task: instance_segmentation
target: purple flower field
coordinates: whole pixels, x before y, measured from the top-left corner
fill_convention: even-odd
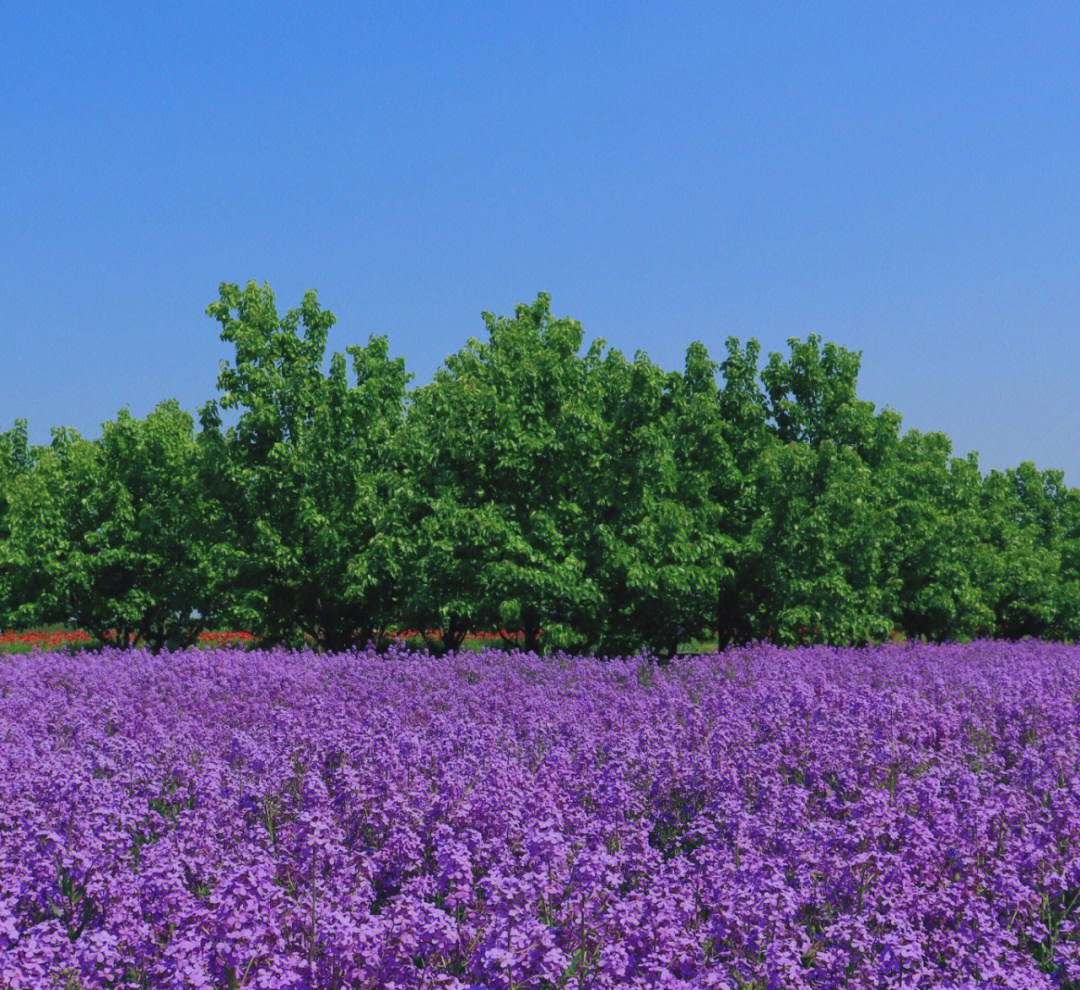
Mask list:
[[[0,987],[429,988],[582,988],[1069,987],[1080,975],[1075,906],[1080,888],[1080,647],[982,642],[968,645],[786,650],[758,647],[656,667],[638,658],[612,662],[491,652],[454,658],[240,652],[19,656],[0,661]]]

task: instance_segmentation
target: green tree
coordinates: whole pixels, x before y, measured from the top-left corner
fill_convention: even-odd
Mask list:
[[[631,363],[614,350],[593,374],[603,396],[604,445],[590,510],[593,519],[589,574],[595,574],[606,604],[598,644],[603,652],[613,654],[647,648],[674,653],[680,641],[711,627],[719,589],[732,578],[727,561],[732,542],[727,519],[735,464],[725,432],[714,363],[699,342],[688,348],[684,373],[666,373],[640,352]]]
[[[804,342],[792,337],[788,358],[774,352],[760,374],[760,389],[751,379],[757,356],[756,342],[744,352],[731,340],[725,370],[724,408],[733,425],[735,457],[744,479],[736,515],[738,521],[734,587],[722,604],[721,640],[768,637],[787,643],[811,640],[839,643],[879,639],[890,633],[897,581],[885,571],[885,550],[894,532],[888,495],[875,481],[898,444],[899,415],[889,409],[879,412],[856,394],[860,356],[812,335]]]
[[[852,448],[826,439],[817,447],[795,442],[771,446],[760,455],[752,478],[762,510],[754,520],[749,541],[753,564],[741,590],[743,621],[751,638],[769,638],[788,645],[801,642],[860,643],[883,639],[891,632],[894,584],[883,570],[883,553],[894,532],[888,505],[877,488],[873,473]]]
[[[403,361],[390,359],[385,338],[326,357],[332,317],[311,292],[282,317],[268,286],[224,284],[208,311],[235,352],[219,374],[220,397],[200,409],[201,431],[174,401],[160,404],[144,421],[122,411],[93,442],[68,429],[54,429],[49,446],[30,447],[24,421],[0,435],[0,627],[65,622],[155,647],[190,642],[205,623],[225,621],[252,629],[265,640],[340,650],[401,624],[438,635],[439,648],[458,648],[470,630],[504,629],[522,636],[525,648],[674,652],[680,640],[716,628],[720,644],[766,637],[782,642],[874,642],[898,628],[934,640],[983,635],[1080,637],[1080,491],[1029,463],[983,476],[975,455],[957,457],[942,433],[899,432],[900,416],[858,397],[859,354],[812,335],[759,366],[760,346],[729,338],[719,367],[700,343],[691,344],[681,371],[665,371],[639,352],[632,360],[596,341],[586,349],[581,324],[553,316],[545,294],[506,317],[483,314],[485,333],[448,358],[431,383],[410,393]]]
[[[430,385],[415,390],[409,415],[414,489],[410,516],[419,535],[411,572],[408,616],[421,628],[441,628],[445,645],[455,646],[468,629],[500,628],[522,634],[526,650],[539,649],[542,632],[546,646],[580,645],[600,605],[598,590],[586,573],[583,549],[601,422],[589,379],[603,345],[597,341],[582,356],[583,330],[576,321],[552,317],[549,297],[543,293],[530,305],[518,305],[512,318],[483,313],[487,340],[470,339],[466,347],[448,358]]]
[[[306,293],[300,306],[279,317],[271,289],[249,282],[245,288],[226,283],[207,312],[220,323],[222,340],[235,346],[234,362],[223,364],[218,382],[223,410],[239,410],[238,420],[223,433],[217,405],[210,402],[202,411],[204,457],[217,461],[219,512],[229,519],[235,545],[229,601],[231,615],[268,640],[300,644],[306,635],[320,648],[338,650],[373,639],[394,613],[396,587],[402,573],[403,545],[398,513],[398,454],[408,376],[401,359],[389,360],[386,338],[372,337],[366,347],[353,346],[331,357],[328,374],[323,369],[328,333],[336,318],[319,307],[315,292]]]
[[[8,615],[9,624],[17,628],[27,628],[47,623],[72,621],[69,593],[74,577],[71,565],[77,509],[81,508],[80,501],[91,494],[92,488],[82,480],[93,476],[94,447],[73,430],[54,427],[50,447],[35,451],[26,469],[17,473],[10,483],[7,499],[7,537],[2,545],[3,563],[11,599]]]
[[[981,476],[975,454],[961,459],[952,456],[950,440],[943,434],[910,430],[903,436],[888,471],[879,472],[880,484],[887,486],[896,521],[896,538],[889,545],[887,571],[900,580],[895,611],[897,624],[909,634],[935,640],[993,634],[995,617],[979,587],[978,574],[986,568],[985,520],[980,507]]]
[[[981,505],[986,545],[985,563],[978,578],[986,605],[994,611],[998,633],[1009,638],[1052,635],[1058,624],[1060,596],[1056,593],[1061,580],[1063,528],[1067,494],[1060,471],[1038,471],[1032,462],[1024,462],[1018,468],[991,472],[982,482]]]
[[[115,421],[104,423],[101,438],[94,446],[94,456],[79,463],[88,471],[76,480],[86,487],[85,505],[69,505],[73,523],[69,606],[77,623],[101,635],[110,627],[116,628],[122,645],[131,637],[159,650],[168,644],[189,645],[214,612],[214,561],[207,552],[202,507],[204,502],[198,470],[193,417],[171,399],[158,405],[143,421],[122,410]]]
[[[1067,490],[1061,506],[1060,525],[1060,568],[1055,593],[1057,605],[1053,635],[1075,641],[1080,638],[1080,489],[1073,488]]]
[[[161,404],[143,421],[124,411],[103,426],[101,439],[91,443],[70,430],[54,430],[51,448],[37,456],[13,487],[5,562],[15,579],[19,604],[13,613],[16,623],[24,626],[47,622],[72,622],[106,640],[114,630],[120,646],[146,641],[153,648],[192,643],[213,606],[212,560],[203,551],[202,495],[197,472],[192,417],[170,401]]]
[[[780,443],[801,443],[816,449],[829,439],[840,447],[851,447],[871,468],[879,465],[895,447],[901,416],[889,408],[876,413],[874,404],[857,396],[857,383],[862,355],[832,343],[823,343],[819,335],[809,335],[806,341],[789,338],[789,357],[773,352],[760,374],[765,391],[767,411]]]
[[[759,379],[760,344],[751,338],[744,349],[737,338],[729,337],[725,343],[727,354],[719,366],[723,383],[717,399],[733,461],[724,482],[727,492],[727,530],[731,540],[724,560],[731,577],[718,588],[714,621],[720,648],[732,642],[746,642],[759,633],[749,618],[754,611],[755,576],[762,548],[758,542],[764,529],[757,523],[767,508],[763,489],[752,480],[764,451],[779,445],[774,429],[770,428],[768,401]]]
[[[0,631],[14,624],[14,613],[21,590],[17,588],[18,580],[13,562],[5,556],[11,551],[12,519],[10,508],[16,486],[20,484],[32,466],[33,453],[29,447],[26,421],[19,419],[11,430],[0,433]]]

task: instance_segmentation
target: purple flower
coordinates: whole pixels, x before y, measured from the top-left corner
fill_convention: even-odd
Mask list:
[[[1072,987],[1080,985],[1080,648],[1045,642],[784,651],[764,645],[678,662],[640,682],[641,657],[613,661],[490,652],[435,661],[428,656],[229,651],[8,657],[0,668],[0,987],[16,990],[68,983],[86,988],[488,988],[877,988]]]

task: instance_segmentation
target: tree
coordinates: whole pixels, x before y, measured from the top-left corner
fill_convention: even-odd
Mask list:
[[[993,634],[995,617],[979,587],[977,575],[986,568],[985,521],[980,508],[981,477],[975,454],[960,459],[952,456],[950,440],[943,434],[910,431],[904,435],[887,470],[878,473],[894,507],[896,539],[888,544],[887,572],[900,580],[895,611],[897,624],[909,634],[935,640]]]
[[[2,545],[3,565],[11,599],[7,620],[12,626],[25,628],[47,623],[72,621],[70,590],[76,579],[71,567],[77,512],[82,509],[82,500],[90,495],[90,486],[83,481],[93,474],[92,462],[96,456],[92,445],[72,429],[53,428],[51,444],[48,448],[35,451],[25,469],[9,477],[7,500],[7,537]]]
[[[410,616],[423,629],[428,621],[442,630],[445,644],[456,645],[468,629],[499,628],[520,633],[526,650],[539,650],[541,633],[547,646],[580,645],[586,628],[594,625],[600,599],[595,584],[586,574],[583,548],[601,421],[589,378],[604,345],[597,341],[582,356],[583,330],[576,321],[552,317],[549,297],[543,293],[530,305],[518,305],[512,318],[483,313],[487,340],[470,339],[466,347],[448,358],[432,383],[415,391],[410,411],[414,497],[411,517],[420,535],[411,573]]]
[[[882,566],[885,548],[895,535],[888,504],[875,484],[873,473],[852,448],[825,439],[818,447],[794,442],[776,444],[761,453],[752,477],[762,511],[754,520],[748,544],[753,552],[748,575],[741,589],[740,609],[750,638],[770,638],[787,645],[801,642],[862,643],[885,638],[893,629],[892,604],[895,588]]]
[[[769,637],[787,643],[811,640],[838,643],[881,639],[891,631],[896,580],[884,570],[885,550],[894,533],[889,498],[876,482],[879,468],[888,461],[897,444],[900,417],[889,408],[877,413],[873,404],[856,397],[860,355],[811,335],[805,342],[790,338],[788,358],[774,352],[760,375],[761,390],[751,380],[757,354],[756,342],[741,353],[737,341],[729,341],[724,407],[736,425],[736,462],[743,474],[735,587],[722,604],[721,640]]]
[[[430,383],[409,393],[409,376],[381,336],[327,357],[333,314],[321,309],[313,291],[282,317],[269,286],[224,284],[208,310],[234,355],[219,371],[219,398],[200,408],[200,432],[175,402],[162,403],[142,421],[123,411],[92,441],[69,429],[54,429],[50,445],[31,448],[23,420],[0,436],[0,627],[72,621],[100,636],[158,647],[191,642],[204,624],[222,622],[250,628],[264,641],[339,650],[380,637],[391,625],[417,628],[439,649],[458,649],[470,631],[501,629],[526,648],[673,653],[681,641],[716,629],[720,645],[767,637],[783,643],[876,641],[899,629],[934,640],[984,635],[1080,637],[1080,490],[1066,488],[1063,475],[1030,464],[982,475],[976,455],[954,456],[947,436],[900,430],[900,416],[858,397],[859,354],[812,335],[759,366],[760,346],[728,337],[720,365],[694,342],[680,371],[666,371],[638,352],[631,360],[597,340],[586,348],[580,323],[553,316],[546,293],[506,317],[483,313],[485,334],[449,357]]]
[[[96,456],[85,462],[92,470],[85,528],[76,527],[73,533],[72,580],[84,577],[81,587],[72,586],[71,607],[78,624],[102,634],[110,627],[116,628],[122,646],[130,637],[146,641],[152,649],[191,644],[215,612],[216,564],[209,549],[192,416],[171,399],[158,405],[143,421],[122,410],[115,421],[104,423],[100,441],[94,445]]]
[[[300,307],[279,318],[271,289],[249,282],[244,289],[226,282],[207,312],[221,324],[221,339],[235,347],[234,361],[223,365],[218,381],[223,409],[241,411],[237,422],[222,434],[217,404],[209,403],[202,411],[205,456],[218,459],[219,474],[228,481],[217,489],[237,547],[230,592],[230,613],[268,640],[301,644],[306,636],[322,649],[337,650],[373,639],[394,613],[395,589],[402,570],[402,537],[396,511],[399,476],[397,461],[408,375],[401,359],[389,359],[386,339],[378,336],[331,357],[328,374],[323,369],[328,333],[336,318],[319,307],[315,292],[306,292]]]
[[[1053,636],[1074,640],[1080,639],[1080,489],[1068,489],[1060,508],[1060,568],[1055,593],[1057,605]]]
[[[126,410],[103,426],[101,439],[91,443],[70,430],[54,430],[51,447],[34,458],[12,489],[5,560],[15,581],[19,606],[14,612],[15,625],[32,625],[44,622],[71,622],[104,640],[114,638],[121,647],[145,641],[153,648],[191,643],[213,609],[213,562],[204,549],[202,495],[196,468],[193,419],[172,400],[159,405],[144,421],[133,418]]]
[[[720,649],[732,642],[746,642],[755,635],[749,617],[754,608],[753,592],[755,571],[762,547],[755,543],[762,533],[760,525],[755,532],[755,523],[766,510],[761,489],[752,479],[764,450],[777,446],[775,433],[768,423],[768,401],[759,381],[758,366],[760,345],[751,338],[744,349],[737,338],[729,336],[725,342],[727,357],[719,364],[723,383],[717,398],[732,462],[724,487],[727,492],[727,530],[731,539],[724,561],[730,576],[718,589],[714,620]]]
[[[589,574],[594,574],[607,606],[597,645],[609,655],[647,648],[674,654],[681,640],[701,634],[711,623],[719,589],[731,576],[726,560],[731,544],[727,518],[733,462],[718,397],[716,366],[699,342],[688,348],[684,373],[666,373],[640,352],[631,363],[614,350],[594,373],[603,397],[604,446],[590,511],[593,519]]]
[[[767,399],[767,410],[780,443],[803,443],[816,449],[826,440],[851,448],[871,467],[879,465],[896,445],[901,416],[888,408],[876,414],[873,404],[857,397],[857,381],[862,355],[829,342],[822,344],[820,336],[811,334],[805,342],[793,337],[788,340],[790,354],[786,359],[778,353],[771,353],[761,376]]]
[[[993,610],[998,633],[1009,638],[1053,634],[1059,616],[1059,597],[1056,593],[1061,581],[1063,524],[1067,495],[1061,471],[1038,471],[1031,462],[1024,462],[1018,468],[992,472],[982,481],[980,513],[984,520],[987,564],[977,577],[987,606]]]
[[[15,489],[31,468],[33,455],[29,446],[26,420],[17,419],[13,429],[0,434],[0,631],[15,623],[13,618],[22,590],[17,588],[18,581],[14,567],[14,562],[5,555],[9,553],[12,533],[12,519],[10,508]]]

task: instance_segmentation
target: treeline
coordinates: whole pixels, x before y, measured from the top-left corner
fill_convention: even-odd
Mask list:
[[[1029,464],[983,476],[974,457],[956,458],[944,434],[900,431],[900,416],[856,396],[859,355],[813,336],[760,363],[758,344],[729,338],[718,363],[699,342],[689,346],[682,371],[665,371],[640,352],[631,358],[596,341],[585,350],[580,323],[553,317],[546,294],[507,317],[484,314],[484,334],[447,359],[430,384],[410,388],[410,376],[380,336],[324,360],[332,317],[311,294],[281,317],[269,287],[224,285],[209,310],[235,354],[219,373],[219,394],[194,417],[169,400],[140,420],[123,411],[92,441],[61,427],[46,447],[30,447],[24,421],[0,436],[0,629],[68,621],[94,634],[159,647],[190,643],[203,628],[242,627],[269,641],[342,649],[399,628],[439,631],[439,645],[456,648],[471,631],[507,630],[533,649],[672,652],[684,640],[864,643],[903,633],[937,640],[978,636],[1074,638],[1080,633],[1080,493],[1064,487],[1062,474]]]

